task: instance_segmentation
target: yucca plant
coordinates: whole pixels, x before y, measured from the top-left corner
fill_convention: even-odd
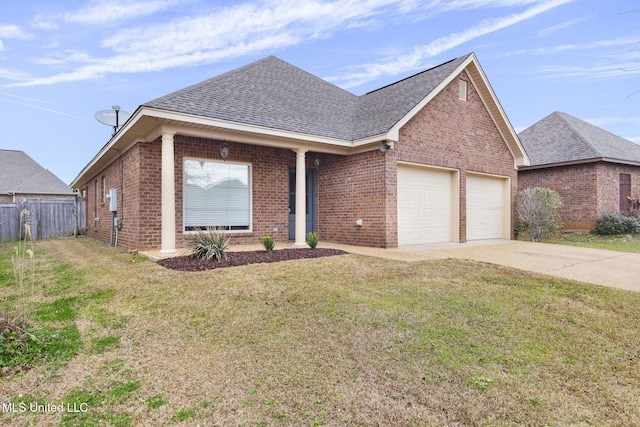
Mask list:
[[[200,229],[196,229],[194,234],[187,237],[186,246],[194,256],[204,260],[215,258],[220,261],[223,257],[226,261],[229,238],[225,235],[223,230],[213,227],[208,227],[204,230]]]

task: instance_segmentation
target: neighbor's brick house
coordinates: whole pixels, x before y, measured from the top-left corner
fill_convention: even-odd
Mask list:
[[[35,198],[40,199],[68,199],[75,200],[75,195],[72,189],[50,171],[44,168],[23,151],[15,150],[0,150],[0,203],[13,203]]]
[[[555,190],[559,195],[563,203],[560,213],[563,224],[566,229],[592,229],[595,225],[595,221],[600,215],[608,213],[628,213],[628,196],[640,197],[640,146],[597,127],[564,113],[555,112],[520,133],[519,137],[531,161],[531,165],[520,169],[518,173],[518,181],[519,189],[538,187],[545,187]]]
[[[307,231],[317,230],[324,241],[367,246],[385,247],[441,241],[464,242],[473,238],[511,238],[512,201],[517,191],[517,166],[528,165],[528,159],[473,53],[361,96],[352,94],[272,56],[142,105],[111,140],[80,173],[71,186],[85,191],[87,199],[88,236],[109,242],[112,216],[104,196],[111,188],[117,189],[118,205],[114,215],[123,220],[117,243],[128,248],[155,249],[168,253],[183,245],[185,236],[201,226],[225,227],[234,244],[257,243],[260,235],[271,235],[278,242],[303,243]],[[222,159],[223,147],[227,147],[228,158]]]

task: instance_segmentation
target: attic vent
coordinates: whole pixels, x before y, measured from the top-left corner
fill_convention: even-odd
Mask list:
[[[467,101],[467,82],[461,79],[458,80],[459,85],[458,92],[459,99],[463,101]]]

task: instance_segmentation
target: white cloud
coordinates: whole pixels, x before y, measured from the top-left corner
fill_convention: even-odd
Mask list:
[[[97,25],[115,23],[119,23],[137,18],[151,15],[185,3],[184,1],[176,0],[140,0],[134,1],[112,0],[91,0],[88,5],[76,11],[50,16],[39,15],[35,17],[33,25],[37,28],[45,30],[50,30],[59,29],[59,21],[87,25]]]
[[[329,77],[328,80],[338,81],[342,87],[347,88],[357,86],[385,75],[394,75],[408,71],[424,68],[425,60],[479,37],[489,34],[534,17],[549,10],[570,2],[574,0],[552,0],[537,4],[522,12],[498,18],[487,19],[464,31],[439,38],[428,44],[415,47],[411,53],[392,58],[385,62],[365,64],[351,69],[362,70],[345,75]],[[472,3],[460,0],[454,3]]]
[[[545,37],[551,34],[561,30],[577,24],[588,20],[590,18],[582,17],[584,18],[579,18],[573,19],[541,30],[537,33],[541,37]]]
[[[616,47],[624,48],[632,51],[637,46],[640,39],[640,35],[629,36],[610,39],[598,40],[586,43],[578,44],[565,44],[539,48],[533,49],[525,49],[503,53],[505,56],[524,55],[547,55],[567,51],[592,50],[592,49]]]
[[[335,78],[349,87],[371,80],[381,75],[392,75],[424,66],[425,60],[468,41],[528,19],[573,0],[464,0],[423,2],[412,0],[345,0],[341,1],[303,0],[267,0],[261,3],[243,3],[220,8],[200,9],[197,16],[176,18],[166,23],[141,26],[119,31],[103,40],[100,46],[113,55],[100,58],[84,56],[71,49],[36,60],[41,65],[66,68],[66,72],[10,84],[9,86],[35,86],[101,78],[107,74],[158,71],[170,68],[200,65],[305,43],[315,39],[331,37],[335,32],[348,30],[393,16],[411,16],[413,12],[434,9],[506,7],[533,5],[523,12],[481,22],[467,30],[438,39],[428,44],[415,47],[411,53],[392,58],[388,62],[362,65],[353,73]],[[116,0],[93,0],[86,8],[57,18],[85,24],[110,22],[154,13],[176,4],[177,0],[142,0],[119,7],[111,7]]]
[[[191,66],[215,62],[233,57],[286,47],[319,38],[328,37],[335,31],[384,13],[388,7],[406,3],[399,0],[376,0],[336,2],[320,2],[316,0],[293,0],[283,1],[273,0],[261,5],[248,3],[210,10],[205,10],[197,17],[179,18],[162,25],[146,26],[121,31],[103,40],[101,47],[116,53],[114,57],[86,59],[86,63],[73,70],[55,75],[12,84],[8,86],[33,86],[99,78],[109,73],[127,73],[157,71],[173,67]],[[64,54],[48,57],[41,61],[54,65],[74,62]]]
[[[0,38],[7,39],[30,39],[32,36],[24,31],[17,25],[5,24],[0,24]]]

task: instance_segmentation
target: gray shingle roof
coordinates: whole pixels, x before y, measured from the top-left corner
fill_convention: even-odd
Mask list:
[[[283,130],[346,140],[354,140],[380,134],[389,130],[416,105],[432,91],[466,59],[468,55],[438,66],[361,96],[357,96],[273,56],[261,60],[151,101],[143,106]]]
[[[0,150],[0,193],[5,194],[9,193],[69,195],[73,194],[72,189],[48,170],[44,168],[22,151],[12,150]]]
[[[610,133],[598,127],[561,112],[554,112],[548,116],[518,134],[519,138],[531,160],[531,166],[536,166],[561,163],[586,161],[596,159],[605,159],[609,161],[624,163],[640,163],[640,146],[623,138]]]

